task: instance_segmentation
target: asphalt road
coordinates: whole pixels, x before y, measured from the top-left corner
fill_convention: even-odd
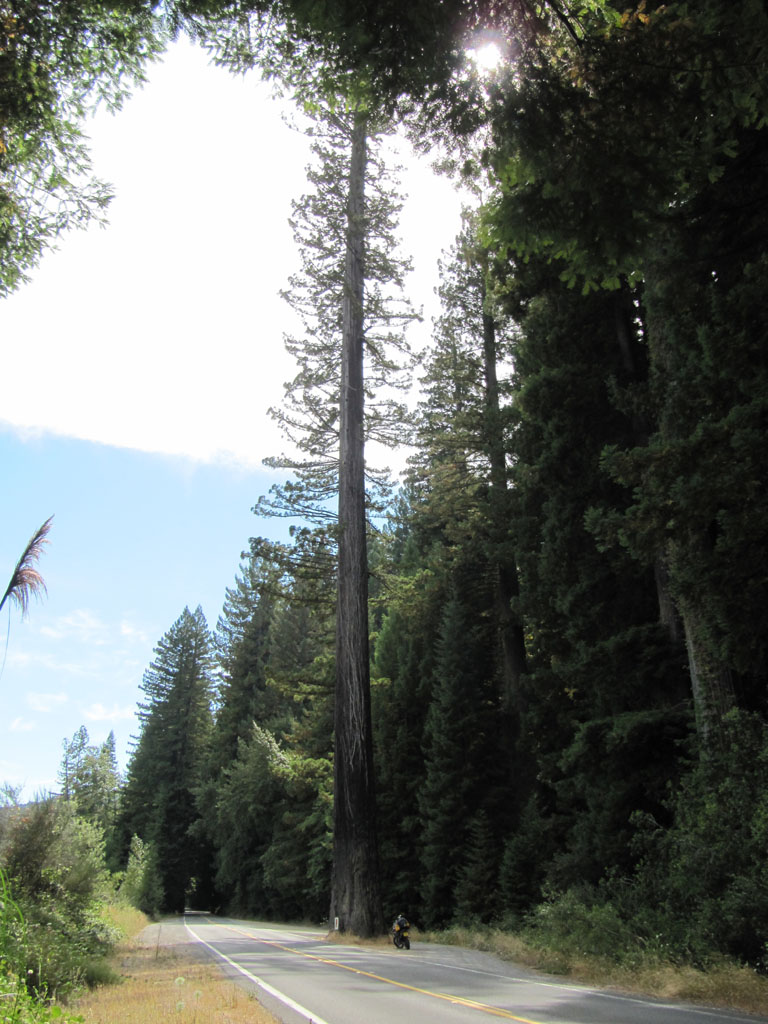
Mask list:
[[[194,942],[219,962],[227,973],[256,988],[260,1002],[286,1024],[426,1024],[479,1024],[492,1018],[529,1024],[753,1024],[768,1020],[739,1013],[623,996],[563,982],[513,965],[483,953],[415,941],[410,951],[399,951],[392,947],[361,947],[327,942],[321,929],[281,926],[229,919],[191,915],[174,926],[163,922],[160,942]]]

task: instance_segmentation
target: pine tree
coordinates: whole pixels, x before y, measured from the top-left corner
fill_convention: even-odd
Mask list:
[[[324,526],[338,519],[333,504],[339,492],[341,399],[345,393],[343,349],[345,330],[353,332],[360,345],[361,399],[366,404],[361,437],[386,449],[402,442],[406,425],[406,409],[396,397],[398,391],[409,386],[412,363],[404,329],[417,318],[402,290],[411,264],[398,253],[397,222],[402,203],[398,195],[396,173],[388,167],[382,152],[389,125],[369,113],[337,110],[316,112],[311,129],[313,161],[307,168],[307,179],[313,190],[294,203],[291,223],[302,270],[291,277],[283,296],[297,315],[303,329],[298,336],[285,335],[285,347],[298,365],[297,375],[286,385],[283,405],[270,410],[296,454],[265,459],[271,467],[292,471],[292,480],[273,487],[269,496],[261,499],[254,510],[257,514],[297,516]],[[365,465],[368,509],[379,508],[389,492],[387,472]]]
[[[62,744],[63,748],[62,760],[57,778],[62,790],[62,796],[67,800],[72,799],[75,795],[77,783],[81,776],[83,763],[89,747],[90,740],[86,726],[81,726],[70,740],[64,740]]]
[[[626,377],[616,338],[613,295],[599,292],[585,297],[566,287],[542,260],[515,269],[520,333],[515,349],[515,411],[518,421],[514,437],[515,531],[520,540],[521,596],[530,638],[529,703],[523,720],[530,757],[536,768],[538,806],[558,810],[556,883],[564,887],[581,879],[596,882],[607,868],[630,869],[631,812],[658,810],[668,781],[679,773],[677,743],[687,735],[688,722],[682,648],[674,645],[661,621],[652,564],[637,564],[622,546],[603,543],[592,531],[602,509],[629,507],[633,494],[612,480],[601,459],[605,446],[633,441],[632,398],[638,398],[635,379]],[[515,827],[517,849],[526,847]]]
[[[491,765],[497,760],[490,715],[499,711],[494,699],[487,615],[457,587],[445,603],[434,663],[431,701],[427,715],[424,738],[425,772],[419,792],[422,825],[421,860],[424,870],[421,913],[427,926],[444,926],[454,917],[456,892],[462,878],[470,846],[469,824],[473,814],[494,800]]]
[[[734,590],[751,597],[744,607],[738,596],[725,611],[733,539],[740,534],[752,564],[763,548],[753,519],[755,451],[749,438],[763,401],[763,358],[753,342],[763,334],[754,319],[732,346],[730,317],[743,324],[741,301],[720,319],[743,284],[748,307],[765,277],[765,204],[764,193],[766,77],[763,70],[768,18],[764,5],[745,0],[726,9],[716,0],[702,0],[693,17],[682,1],[615,11],[611,25],[585,21],[586,35],[579,48],[537,47],[498,84],[489,112],[493,128],[493,152],[486,154],[500,184],[487,234],[495,246],[519,257],[545,257],[555,262],[563,279],[590,291],[600,286],[625,295],[640,284],[628,325],[643,321],[640,349],[648,358],[652,403],[646,405],[644,430],[633,430],[633,454],[613,453],[612,472],[639,497],[613,538],[655,571],[662,618],[671,636],[684,634],[701,754],[709,757],[727,738],[727,713],[765,672],[764,651],[745,669],[742,644],[730,645],[730,633],[749,620],[751,636],[762,635],[755,582],[743,569]],[[727,439],[736,421],[746,428],[733,449]],[[728,357],[711,363],[709,354],[726,345]],[[558,138],[557,150],[549,151],[543,140]],[[722,491],[711,478],[730,481]],[[741,369],[744,358],[752,364],[746,376]]]
[[[64,799],[74,801],[78,814],[102,828],[108,841],[116,818],[121,784],[116,755],[114,732],[110,734],[101,746],[91,744],[86,726],[81,726],[70,741],[63,741],[64,752],[58,776]]]
[[[375,117],[361,109],[325,113],[318,123],[315,150],[319,165],[308,173],[316,192],[297,205],[294,223],[304,272],[293,279],[287,297],[302,318],[305,330],[303,339],[286,341],[301,369],[287,390],[285,407],[276,414],[288,437],[305,457],[272,459],[271,464],[294,470],[295,480],[272,490],[272,498],[260,502],[255,511],[307,516],[319,522],[333,520],[337,548],[335,745],[334,764],[334,865],[331,898],[331,923],[367,936],[383,927],[379,894],[369,685],[367,511],[379,507],[387,491],[385,473],[375,473],[365,462],[365,440],[391,445],[402,428],[404,409],[391,395],[393,388],[406,384],[394,357],[408,352],[402,330],[415,316],[400,295],[407,263],[397,257],[393,236],[398,208],[377,148]],[[336,514],[327,505],[336,493],[339,501]]]
[[[138,706],[141,729],[129,763],[121,819],[124,836],[139,835],[143,841],[152,843],[157,855],[166,909],[183,909],[187,892],[196,881],[202,888],[207,884],[208,852],[190,842],[189,830],[197,816],[194,794],[200,782],[200,774],[212,726],[211,704],[213,689],[211,639],[202,611],[199,607],[193,615],[187,608],[155,647],[155,658],[144,674],[141,687],[146,699]]]
[[[499,846],[497,837],[494,833],[487,813],[481,808],[469,821],[464,859],[453,895],[456,919],[465,923],[476,920],[486,923],[497,917],[499,907],[497,886],[499,873]]]
[[[493,292],[500,286],[494,279],[493,259],[479,239],[478,217],[465,212],[465,225],[445,263],[441,264],[441,315],[437,320],[422,382],[426,396],[420,405],[417,454],[411,461],[412,475],[429,481],[431,492],[428,502],[439,508],[440,492],[445,487],[463,490],[463,494],[444,495],[452,506],[463,503],[482,544],[493,580],[501,682],[505,710],[517,720],[522,708],[522,679],[526,670],[524,631],[516,601],[519,590],[516,556],[510,526],[512,515],[508,462],[511,435],[510,426],[509,385],[514,327]]]
[[[222,678],[218,689],[216,721],[212,746],[212,754],[218,766],[226,766],[236,757],[239,740],[249,738],[254,722],[271,729],[278,711],[278,697],[268,686],[267,671],[270,655],[270,631],[276,603],[263,584],[272,571],[259,560],[248,559],[236,579],[234,588],[227,588],[224,608],[217,624],[215,639]]]
[[[193,835],[213,850],[217,899],[234,911],[264,916],[317,916],[318,902],[328,904],[327,827],[323,806],[328,796],[332,737],[332,684],[328,669],[333,638],[331,582],[310,568],[314,557],[321,568],[330,556],[316,533],[299,531],[296,546],[254,540],[218,622],[216,638],[222,675],[206,771],[196,793],[200,817],[193,827]]]

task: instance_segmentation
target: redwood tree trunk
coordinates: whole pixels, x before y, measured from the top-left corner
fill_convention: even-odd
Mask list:
[[[358,112],[353,124],[348,200],[343,327],[340,418],[339,514],[336,655],[334,785],[334,838],[330,924],[365,937],[377,934],[384,928],[380,902],[373,767],[368,635],[368,574],[366,536],[364,459],[363,318],[365,225],[364,204],[367,139],[366,117]]]
[[[527,670],[523,625],[513,610],[512,602],[519,595],[519,585],[515,555],[509,539],[510,512],[505,449],[497,372],[496,324],[492,315],[483,312],[483,346],[485,389],[485,431],[491,470],[490,506],[491,554],[496,569],[495,592],[495,606],[500,630],[504,691],[503,698],[505,710],[514,716],[517,726],[523,709],[522,678]]]
[[[707,594],[686,581],[691,565],[708,559],[710,540],[700,526],[687,530],[679,524],[667,543],[664,567],[668,572],[672,593],[676,591],[675,604],[682,620],[701,759],[707,759],[717,753],[726,741],[724,717],[736,704],[731,668],[713,642],[711,617],[706,604]],[[673,362],[676,342],[670,325],[683,319],[678,312],[697,301],[697,292],[687,293],[687,281],[684,274],[677,275],[673,289],[664,263],[648,265],[646,276],[648,350],[659,384],[660,396],[656,399],[660,406],[658,432],[665,443],[674,444],[686,436],[686,427],[679,424],[680,406],[685,410],[685,403],[673,391],[666,390],[666,381],[680,372]],[[673,238],[671,246],[678,241]]]

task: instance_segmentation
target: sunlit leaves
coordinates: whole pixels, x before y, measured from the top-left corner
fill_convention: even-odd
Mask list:
[[[159,34],[154,15],[145,9],[131,12],[92,0],[84,3],[73,0],[42,0],[34,4],[12,4],[0,17],[0,296],[16,289],[61,231],[103,219],[112,192],[104,183],[92,178],[84,125],[85,116],[99,103],[118,108],[134,82],[143,78],[145,63],[160,51]]]

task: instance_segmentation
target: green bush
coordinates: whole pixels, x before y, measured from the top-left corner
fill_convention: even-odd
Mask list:
[[[768,869],[764,855],[768,838],[768,728],[758,716],[735,710],[727,718],[727,743],[717,755],[695,765],[668,803],[673,825],[665,829],[649,816],[637,816],[634,846],[639,865],[630,885],[612,887],[611,897],[620,904],[622,917],[632,920],[635,928],[650,944],[659,943],[671,957],[703,966],[714,957],[724,954],[764,970],[768,927]]]
[[[551,894],[547,900],[538,906],[528,918],[523,933],[526,940],[532,945],[569,957],[588,956],[602,958],[620,962],[637,950],[638,940],[629,927],[610,903],[571,890],[562,894]]]
[[[134,835],[131,840],[128,862],[118,890],[118,898],[151,917],[157,917],[163,902],[163,888],[154,847],[149,843],[145,843],[139,836]]]
[[[44,998],[62,997],[86,982],[92,964],[104,956],[116,939],[116,932],[102,919],[102,908],[111,891],[109,877],[104,864],[104,847],[101,829],[78,817],[72,806],[61,801],[47,800],[33,804],[15,818],[4,847],[5,893],[2,931],[3,953],[9,969],[25,981],[30,992]]]
[[[82,1017],[69,1014],[56,1004],[47,1004],[34,998],[28,991],[22,980],[11,974],[4,973],[0,969],[0,1005],[4,1024],[52,1024],[82,1024]]]

